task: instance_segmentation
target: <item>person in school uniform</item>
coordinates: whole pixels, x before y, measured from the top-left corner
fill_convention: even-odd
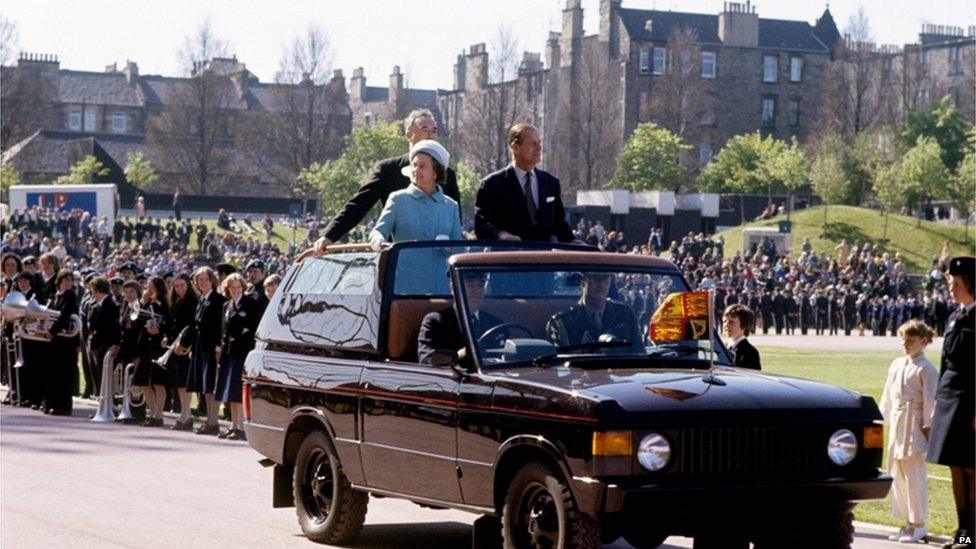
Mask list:
[[[227,277],[221,285],[222,294],[226,300],[224,304],[221,343],[217,348],[216,355],[220,364],[215,397],[230,407],[232,428],[219,434],[219,438],[225,438],[229,440],[244,440],[242,394],[244,361],[255,343],[255,333],[259,319],[257,302],[251,295],[246,293],[246,282],[241,275],[235,273]]]
[[[197,293],[200,297],[194,316],[194,323],[196,329],[188,332],[188,344],[191,349],[191,360],[187,375],[186,390],[198,394],[205,403],[207,418],[205,424],[194,432],[200,435],[219,435],[219,427],[217,417],[217,405],[215,397],[217,372],[218,365],[216,351],[220,344],[223,314],[224,298],[217,289],[217,274],[208,267],[199,267],[191,277]]]
[[[738,304],[727,307],[723,314],[723,330],[730,341],[728,346],[733,355],[733,365],[737,367],[757,370],[761,370],[761,362],[759,352],[746,338],[753,330],[755,315],[748,307]]]

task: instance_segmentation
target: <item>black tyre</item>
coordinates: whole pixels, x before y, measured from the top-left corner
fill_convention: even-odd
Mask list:
[[[331,440],[324,433],[316,431],[307,435],[300,447],[296,457],[293,480],[294,500],[299,523],[303,532],[308,539],[320,543],[339,544],[348,543],[357,537],[364,523],[368,501],[368,493],[353,490],[343,472],[342,467]]]
[[[658,547],[664,543],[668,536],[664,534],[650,530],[642,530],[635,527],[625,531],[622,537],[631,545],[637,549],[653,549]]]
[[[597,522],[579,510],[565,481],[548,467],[540,463],[530,462],[522,467],[514,476],[507,489],[502,514],[502,532],[505,549],[523,549],[527,548],[544,549],[584,549],[600,547],[600,528]]]

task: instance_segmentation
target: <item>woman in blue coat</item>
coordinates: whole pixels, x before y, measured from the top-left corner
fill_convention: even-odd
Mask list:
[[[927,454],[927,462],[950,466],[959,526],[954,539],[943,547],[972,547],[971,540],[976,534],[974,527],[974,497],[976,457],[976,406],[974,402],[974,368],[976,364],[976,287],[973,282],[976,277],[976,257],[957,257],[950,260],[949,273],[950,292],[959,306],[950,318],[943,344],[940,379],[936,396],[936,407],[931,429]]]
[[[251,295],[245,293],[246,283],[243,277],[236,272],[224,279],[221,289],[226,301],[224,305],[221,343],[217,350],[217,359],[220,365],[216,392],[216,398],[230,407],[232,427],[218,436],[230,440],[246,440],[243,429],[242,380],[244,363],[249,352],[253,349],[255,342],[255,332],[260,319],[257,302]]]

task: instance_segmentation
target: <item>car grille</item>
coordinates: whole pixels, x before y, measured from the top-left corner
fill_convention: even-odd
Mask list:
[[[827,466],[825,435],[804,429],[779,427],[756,427],[752,428],[711,428],[683,429],[673,434],[673,467],[670,473],[689,476],[707,476],[728,474],[775,473],[797,473],[823,471]]]

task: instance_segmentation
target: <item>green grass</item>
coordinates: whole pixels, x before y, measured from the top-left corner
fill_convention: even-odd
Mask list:
[[[823,225],[823,206],[795,212],[791,215],[792,227],[792,248],[795,255],[799,253],[804,239],[809,237],[814,250],[819,254],[835,255],[834,248],[845,238],[850,245],[857,240],[863,242],[880,243],[884,233],[885,218],[877,210],[848,206],[829,206],[827,214],[827,227]],[[965,228],[924,221],[919,228],[916,218],[891,214],[888,221],[887,242],[882,249],[893,254],[897,252],[901,253],[910,273],[922,273],[929,270],[932,257],[940,254],[944,242],[948,239],[953,255],[973,255],[976,229],[970,225],[969,238],[964,237]],[[762,221],[752,222],[722,232],[727,256],[742,249],[742,232],[744,228],[765,227],[776,227],[778,222],[786,219],[785,215]]]
[[[265,242],[265,236],[261,223],[264,218],[254,219],[252,223],[258,232],[254,233],[247,233],[227,231],[218,228],[215,220],[204,219],[204,223],[210,232],[216,231],[218,235],[232,234],[246,238],[253,238],[261,242]],[[273,230],[272,242],[282,248],[286,248],[288,244],[292,241],[292,229],[282,224],[275,218],[275,223]],[[299,227],[295,232],[295,240],[299,245],[307,238],[308,230],[303,227]],[[192,235],[190,245],[191,249],[196,250],[196,237]],[[195,227],[197,223],[197,219],[190,219]],[[243,224],[243,220],[239,223]]]
[[[760,347],[764,372],[787,375],[835,384],[869,395],[879,402],[890,362],[900,354],[896,348],[890,352],[801,350],[777,347]],[[928,528],[931,533],[952,535],[957,525],[948,467],[928,464],[928,492],[929,511]],[[861,503],[855,509],[855,520],[894,526],[902,526],[891,514],[890,494],[886,499]],[[927,354],[930,360],[936,361],[938,356],[931,348]],[[885,435],[887,440],[888,431],[886,426]]]

